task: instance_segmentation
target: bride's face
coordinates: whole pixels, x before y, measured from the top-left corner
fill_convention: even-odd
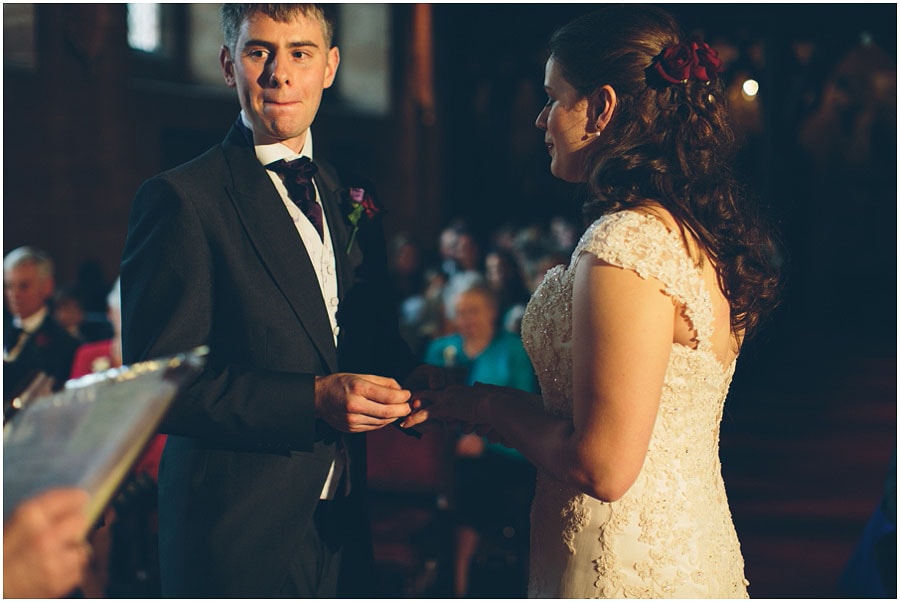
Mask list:
[[[585,158],[587,146],[596,139],[596,130],[589,132],[588,99],[580,95],[575,88],[564,79],[559,66],[552,56],[546,63],[544,85],[548,98],[547,102],[537,117],[535,125],[545,132],[544,141],[551,158],[550,170],[553,175],[568,182],[582,182],[585,178]]]

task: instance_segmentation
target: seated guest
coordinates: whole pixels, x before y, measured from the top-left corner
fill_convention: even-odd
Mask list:
[[[470,384],[476,382],[495,384],[499,383],[529,391],[535,391],[535,375],[530,361],[518,336],[498,329],[497,322],[498,307],[495,295],[483,279],[478,278],[470,281],[448,301],[453,309],[449,314],[455,333],[435,339],[429,346],[425,358],[426,364],[465,370]]]
[[[81,341],[85,340],[80,331],[80,326],[83,321],[85,316],[84,311],[79,300],[70,287],[58,287],[52,298],[51,305],[53,309],[53,317],[59,325],[63,327],[71,336]]]
[[[9,400],[23,389],[38,372],[43,372],[54,379],[54,390],[61,389],[69,376],[75,351],[79,342],[54,320],[49,305],[55,286],[52,259],[44,252],[31,247],[20,247],[10,252],[4,259],[4,280],[6,299],[12,320],[4,325],[4,361],[3,382],[4,400]]]
[[[86,311],[82,301],[74,287],[66,286],[58,288],[52,299],[53,315],[54,319],[70,333],[75,338],[83,342],[107,340],[112,336],[112,328],[105,315]]]
[[[445,334],[446,330],[446,314],[443,302],[443,295],[447,282],[447,275],[440,269],[430,267],[425,269],[423,277],[424,287],[419,294],[410,296],[402,300],[399,305],[399,322],[402,335],[418,357],[422,356],[428,344],[438,336]]]
[[[489,444],[475,433],[460,436],[456,448],[456,499],[457,519],[454,585],[456,597],[524,597],[526,590],[526,572],[528,539],[528,516],[534,484],[534,469],[518,452],[498,444]],[[434,339],[426,353],[425,363],[465,372],[467,384],[481,383],[514,387],[536,393],[536,379],[531,362],[518,336],[497,327],[498,308],[495,294],[484,281],[476,280],[457,294],[453,303],[452,321],[457,333]],[[473,559],[480,548],[486,560],[485,572],[493,575],[478,580],[472,569]],[[506,576],[498,574],[497,570],[509,571]]]
[[[530,296],[530,292],[525,283],[525,279],[517,258],[511,250],[502,248],[494,248],[488,252],[485,258],[485,273],[486,281],[495,293],[498,303],[501,328],[515,334],[519,334],[521,318]]]
[[[120,309],[120,289],[119,280],[117,279],[107,297],[107,317],[112,328],[112,337],[107,339],[83,344],[77,349],[72,366],[71,378],[76,378],[91,373],[102,372],[108,369],[122,366],[122,359],[120,335],[121,314]]]

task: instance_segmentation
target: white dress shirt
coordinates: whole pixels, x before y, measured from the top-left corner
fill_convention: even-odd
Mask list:
[[[319,233],[307,217],[291,199],[280,175],[272,170],[266,170],[279,194],[307,251],[316,274],[329,319],[335,347],[338,335],[337,315],[339,302],[336,269],[336,259],[324,210],[322,211],[323,225],[323,235],[320,239]],[[304,156],[313,161],[313,143],[311,130],[307,130],[304,146],[299,154],[283,144],[278,143],[253,146],[257,157],[264,167],[281,159],[288,161]],[[333,499],[339,483],[339,476],[349,467],[349,459],[340,445],[319,499]],[[242,112],[242,121],[249,128],[250,126]],[[317,202],[321,203],[317,185],[316,190]],[[349,491],[349,477],[346,483]]]

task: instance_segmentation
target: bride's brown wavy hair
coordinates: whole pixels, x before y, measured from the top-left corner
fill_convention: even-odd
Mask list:
[[[658,77],[651,66],[666,47],[686,41],[679,25],[670,14],[656,7],[625,5],[600,10],[582,16],[554,32],[548,47],[565,80],[586,98],[605,84],[616,90],[616,105],[611,121],[586,153],[585,176],[593,199],[583,206],[586,221],[630,207],[661,205],[675,217],[687,244],[686,231],[695,239],[716,269],[719,285],[731,305],[731,330],[736,334],[750,335],[777,304],[780,291],[779,257],[774,232],[734,178],[730,166],[735,150],[734,138],[728,122],[723,83],[719,77],[710,82],[691,80],[686,83],[668,84]],[[703,254],[694,259],[702,264]]]

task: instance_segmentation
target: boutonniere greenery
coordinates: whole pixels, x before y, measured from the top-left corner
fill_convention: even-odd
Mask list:
[[[347,195],[349,203],[350,211],[347,216],[348,220],[353,227],[350,239],[346,251],[349,254],[356,235],[363,220],[372,220],[382,211],[377,205],[369,192],[363,188],[355,187],[351,187],[347,189]]]

